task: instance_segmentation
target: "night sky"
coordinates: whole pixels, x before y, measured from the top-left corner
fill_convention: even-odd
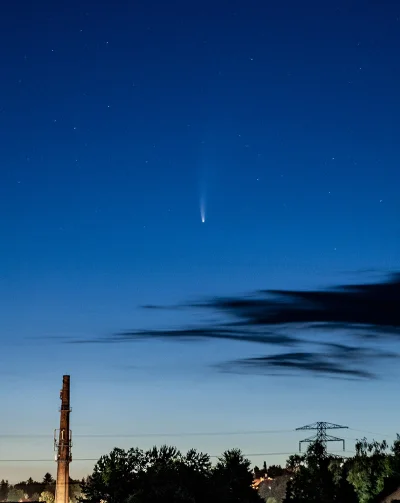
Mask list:
[[[218,367],[226,362],[275,354],[279,362],[289,350],[202,333],[191,345],[158,330],[215,325],[225,311],[217,299],[247,295],[260,290],[320,290],[326,287],[391,281],[390,274],[400,270],[400,147],[400,3],[393,1],[211,1],[60,2],[20,0],[3,4],[0,19],[0,212],[0,371],[3,381],[0,391],[0,477],[13,481],[54,471],[52,435],[58,424],[59,391],[63,374],[71,374],[74,446],[71,476],[87,475],[96,459],[113,448],[171,443],[184,450],[193,446],[215,455],[235,445],[250,454],[295,452],[302,432],[290,433],[294,428],[320,420],[348,425],[348,448],[369,430],[390,441],[398,430],[397,362],[373,358],[358,375],[340,371],[326,372],[321,364],[283,376],[256,367],[244,372]],[[343,341],[352,323],[365,322],[358,316],[336,318],[341,330],[326,335],[330,342]],[[250,457],[256,463],[284,463],[285,455]],[[183,433],[247,432],[247,434],[188,436]],[[184,307],[212,297],[205,310]],[[386,352],[382,338],[376,337],[375,348]],[[179,309],[146,309],[141,306],[172,306]],[[44,460],[39,462],[5,462],[9,459]]]

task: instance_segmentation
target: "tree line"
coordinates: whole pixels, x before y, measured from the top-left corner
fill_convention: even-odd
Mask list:
[[[126,451],[117,448],[97,462],[92,473],[82,485],[82,496],[80,501],[99,502],[103,500],[109,503],[208,503],[214,501],[221,503],[259,503],[260,499],[256,491],[252,488],[253,474],[250,461],[246,459],[239,449],[232,449],[224,452],[213,467],[209,455],[192,449],[183,455],[176,447],[163,446],[145,451],[135,448]]]
[[[41,481],[34,481],[31,477],[26,480],[13,485],[6,480],[2,479],[0,482],[0,502],[18,502],[22,500],[39,501],[47,503],[54,503],[55,499],[55,494],[56,482],[52,475],[47,472]],[[77,503],[77,498],[82,493],[80,488],[83,481],[70,478],[70,503]]]
[[[310,444],[305,454],[289,456],[285,468],[278,465],[251,468],[251,463],[239,449],[226,450],[218,459],[214,466],[209,455],[191,448],[185,455],[173,446],[154,447],[146,451],[136,448],[126,450],[117,448],[100,458],[95,465],[92,473],[81,481],[71,481],[71,503],[166,503],[259,503],[263,501],[269,503],[374,503],[400,487],[400,436],[399,434],[391,447],[385,442],[369,441],[365,438],[356,442],[354,457],[346,458],[328,454],[324,445],[317,442]],[[55,480],[47,473],[41,483],[30,480],[11,486],[3,479],[0,484],[0,501],[18,501],[26,497],[49,503],[54,503]],[[255,485],[255,478],[261,483]]]
[[[259,488],[259,496],[269,503],[377,503],[382,501],[400,487],[400,437],[399,434],[391,447],[386,441],[380,442],[376,441],[368,442],[366,438],[357,441],[355,447],[355,456],[347,458],[328,454],[324,444],[317,442],[311,443],[304,455],[294,455],[289,457],[286,467],[292,474],[286,477],[284,492],[280,486],[280,494],[274,494],[274,484],[267,481]]]
[[[265,462],[261,469],[255,466],[252,471],[250,462],[239,449],[226,450],[213,467],[209,455],[193,450],[184,455],[174,447],[153,448],[145,452],[139,449],[122,450],[115,449],[97,462],[92,473],[83,483],[80,501],[116,503],[158,503],[167,501],[173,503],[250,503],[254,502],[281,503],[375,503],[384,494],[388,495],[400,486],[400,436],[389,446],[386,441],[380,442],[375,441],[369,442],[365,438],[356,442],[354,457],[345,458],[328,454],[324,444],[317,442],[310,444],[305,455],[296,454],[289,457],[285,467],[275,465],[268,467]],[[254,484],[256,478],[263,481],[259,484]]]

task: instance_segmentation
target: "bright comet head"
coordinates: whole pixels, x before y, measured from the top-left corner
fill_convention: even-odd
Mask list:
[[[200,210],[201,222],[204,223],[205,223],[206,216],[205,213],[205,199],[203,195],[200,200]]]

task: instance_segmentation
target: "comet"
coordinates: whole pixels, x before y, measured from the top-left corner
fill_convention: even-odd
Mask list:
[[[200,197],[200,212],[201,222],[204,223],[205,223],[206,217],[205,198],[204,195]]]

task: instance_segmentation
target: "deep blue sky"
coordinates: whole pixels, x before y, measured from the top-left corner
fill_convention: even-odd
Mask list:
[[[0,18],[0,214],[0,329],[1,401],[0,434],[49,434],[48,438],[1,440],[0,459],[52,459],[52,432],[58,421],[58,393],[63,373],[71,373],[73,410],[72,427],[74,434],[265,430],[285,430],[323,419],[362,429],[395,435],[398,406],[390,398],[395,382],[351,383],[319,379],[224,375],[208,369],[209,362],[256,353],[253,347],[220,343],[194,346],[149,342],[126,345],[67,345],[62,340],[97,337],[128,329],[173,326],[194,321],[194,314],[141,310],[142,304],[168,304],[204,296],[242,293],[261,288],[307,288],[361,279],[351,272],[372,268],[388,271],[399,268],[400,5],[393,1],[368,2],[330,1],[220,1],[53,2],[6,2]],[[299,435],[277,433],[264,435],[96,440],[76,437],[74,457],[95,459],[113,447],[171,442],[184,449],[192,445],[215,454],[235,445],[250,453],[295,451]],[[0,463],[0,476],[13,480],[54,471],[55,463]],[[71,467],[73,477],[88,473],[93,462],[75,461]],[[200,220],[200,197],[206,199],[206,223]],[[391,415],[377,413],[391,400]],[[266,462],[284,462],[285,456],[271,456]]]

